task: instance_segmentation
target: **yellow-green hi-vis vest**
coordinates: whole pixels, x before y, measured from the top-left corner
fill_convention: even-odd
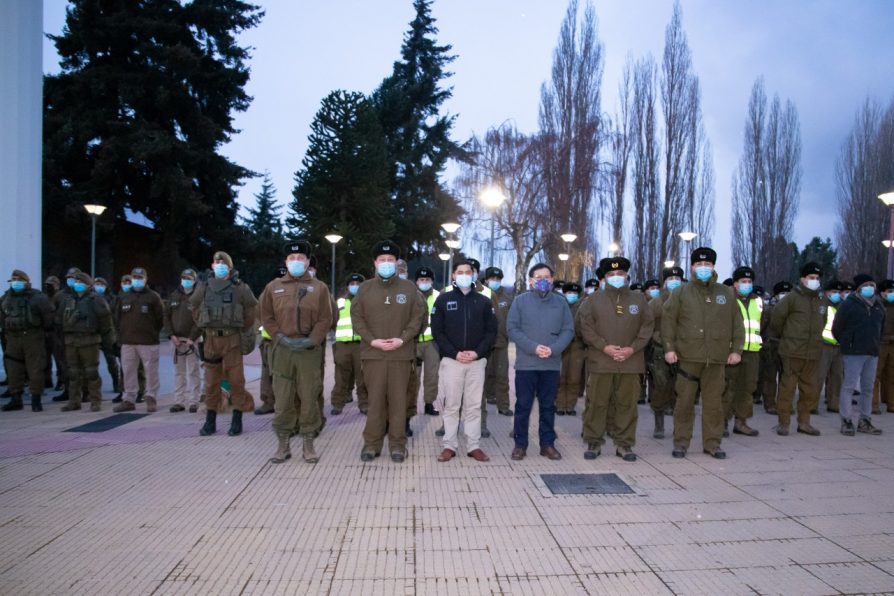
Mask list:
[[[361,338],[353,333],[353,329],[350,312],[351,308],[351,300],[346,298],[340,298],[337,300],[338,314],[338,318],[336,326],[335,337],[335,342],[358,342]]]
[[[763,305],[762,299],[758,297],[749,302],[747,309],[741,300],[736,299],[743,318],[745,330],[745,338],[744,351],[757,352],[761,350],[762,340],[760,333],[760,324]]]
[[[427,324],[425,329],[419,337],[419,341],[423,342],[427,341],[431,341],[433,337],[430,325],[431,323],[431,313],[434,303],[440,293],[433,289],[430,296],[426,299],[428,313],[427,318]]]
[[[831,305],[827,307],[827,314],[826,323],[822,333],[822,339],[827,344],[836,346],[840,344],[834,337],[832,333],[832,327],[837,308]]]

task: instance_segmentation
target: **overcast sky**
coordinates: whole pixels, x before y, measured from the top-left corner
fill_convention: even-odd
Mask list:
[[[868,95],[886,104],[894,97],[894,43],[890,29],[894,21],[894,2],[889,0],[809,1],[751,0],[684,0],[681,5],[695,71],[700,78],[706,131],[714,152],[716,195],[714,246],[720,254],[720,268],[730,267],[730,179],[742,149],[744,120],[751,87],[756,77],[764,75],[768,94],[795,101],[801,119],[803,180],[800,211],[795,225],[795,241],[801,246],[814,236],[834,237],[836,217],[834,163],[860,104]],[[411,0],[269,0],[260,2],[267,14],[260,26],[242,36],[241,42],[254,47],[248,91],[255,99],[247,112],[236,115],[236,127],[242,130],[223,151],[236,162],[258,172],[270,171],[281,202],[289,202],[295,172],[305,152],[310,124],[322,98],[335,88],[369,92],[390,72],[413,12]],[[549,77],[552,54],[566,7],[564,0],[439,0],[433,8],[441,44],[453,44],[453,96],[446,109],[458,116],[454,136],[460,140],[512,119],[522,131],[536,131],[540,84]],[[614,112],[619,78],[628,53],[637,58],[651,51],[659,60],[673,3],[664,0],[595,0],[599,35],[604,44],[603,111]],[[45,32],[58,34],[63,26],[66,1],[45,0]],[[251,179],[240,192],[240,203],[252,206],[261,181]],[[44,62],[47,73],[59,70],[54,46],[46,41]]]

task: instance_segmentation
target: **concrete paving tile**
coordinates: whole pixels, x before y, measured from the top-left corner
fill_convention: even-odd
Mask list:
[[[694,541],[682,531],[679,523],[653,522],[645,522],[642,523],[612,524],[613,530],[619,534],[627,545],[634,546],[686,544]]]
[[[573,525],[553,525],[549,527],[549,532],[560,547],[612,546],[627,546],[628,542],[615,526],[608,525],[575,524]]]
[[[649,572],[630,572],[626,573],[607,573],[580,575],[580,581],[589,594],[628,594],[636,596],[647,594],[652,595],[673,594],[657,574]]]
[[[732,570],[724,569],[713,569],[711,570],[658,571],[657,574],[668,588],[676,595],[689,595],[722,594],[726,596],[748,595],[753,596],[756,592],[749,584],[736,576]],[[806,593],[799,590],[797,593]]]
[[[498,580],[494,577],[486,578],[464,577],[440,577],[438,578],[420,578],[415,582],[416,594],[420,596],[428,595],[441,596],[461,596],[495,594],[505,594],[500,587]]]
[[[839,564],[830,564],[808,565],[804,569],[839,592],[850,594],[863,593],[889,593],[894,591],[894,575],[887,572],[869,563],[843,563]]]
[[[583,595],[588,593],[579,578],[573,575],[553,577],[531,576],[502,576],[498,576],[501,594],[541,596],[547,594]]]
[[[816,533],[798,522],[788,518],[778,518],[774,519],[760,519],[728,521],[729,520],[680,522],[678,525],[682,533],[687,537],[689,542],[702,543],[740,541],[781,539],[790,538],[804,538],[817,537]]]
[[[592,574],[638,572],[649,571],[649,567],[644,563],[635,550],[629,547],[568,547],[562,549],[569,560],[575,572],[581,574]]]
[[[887,533],[894,528],[894,513],[869,514],[857,513],[833,513],[831,511],[826,514],[794,517],[796,520],[823,536],[835,537],[869,535],[878,534],[883,528]]]
[[[864,560],[872,562],[889,560],[894,558],[894,534],[876,534],[874,535],[848,536],[842,536],[835,539],[836,543],[854,554]]]
[[[783,595],[798,594],[825,594],[836,593],[833,588],[801,567],[793,565],[787,566],[740,568],[731,569],[732,574],[743,584],[752,589],[754,593]]]

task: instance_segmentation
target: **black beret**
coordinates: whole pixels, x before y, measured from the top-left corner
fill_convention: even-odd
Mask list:
[[[881,281],[879,285],[879,291],[885,291],[889,290],[894,289],[894,280],[890,279],[886,279]]]
[[[389,240],[385,240],[376,244],[373,248],[373,257],[375,258],[381,255],[391,255],[398,259],[401,253],[399,248],[396,244]]]
[[[762,286],[756,285],[754,286],[753,287],[753,291],[754,293],[759,295],[763,295],[766,289]]]
[[[585,281],[585,287],[598,287],[599,285],[599,280],[595,278],[591,278]]]
[[[365,277],[362,275],[358,273],[353,273],[349,275],[348,279],[348,283],[358,282],[361,283],[365,281]]]
[[[684,272],[682,268],[677,266],[673,266],[662,270],[662,279],[663,281],[670,277],[674,276],[682,278],[684,277]]]
[[[837,280],[831,280],[826,283],[823,289],[826,291],[840,291],[844,289],[844,284]]]
[[[787,281],[780,281],[773,286],[773,294],[776,295],[780,293],[786,293],[792,291],[792,285]]]
[[[658,287],[662,284],[659,280],[655,279],[649,279],[642,283],[645,290],[646,289],[653,287]]]
[[[800,275],[802,277],[812,274],[822,275],[822,270],[819,264],[812,261],[807,263],[801,268]]]
[[[630,268],[630,261],[624,257],[608,257],[610,258],[605,258],[600,261],[600,268],[603,272],[620,271],[628,272]]]
[[[843,291],[854,291],[855,289],[854,285],[850,282],[845,281],[841,282],[843,287]]]
[[[418,268],[415,272],[414,279],[417,280],[424,277],[434,279],[435,276],[433,271],[429,268],[424,266]]]
[[[869,274],[862,273],[855,276],[853,282],[856,287],[860,287],[862,285],[866,283],[874,283],[874,279]]]
[[[312,251],[310,243],[305,240],[297,239],[286,242],[283,246],[283,253],[286,257],[291,254],[302,254],[309,257]]]
[[[480,268],[481,266],[479,261],[473,258],[467,258],[466,261],[473,269],[474,271],[479,272],[480,272]]]
[[[745,278],[749,279],[753,281],[755,277],[755,273],[753,269],[747,266],[740,266],[733,271],[732,278],[733,281],[738,281],[741,279]]]
[[[716,251],[708,247],[698,247],[691,254],[691,264],[703,261],[711,262],[712,264],[716,264],[717,256]]]
[[[488,267],[485,272],[484,279],[497,278],[503,280],[504,275],[501,269],[497,267]]]
[[[636,282],[630,285],[630,289],[634,291],[641,291],[643,290],[643,286],[640,282]]]
[[[563,289],[563,293],[573,292],[580,293],[582,292],[582,288],[579,283],[572,282],[564,284]]]

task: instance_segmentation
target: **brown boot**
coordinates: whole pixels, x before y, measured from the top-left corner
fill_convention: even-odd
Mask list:
[[[151,413],[157,411],[157,403],[156,399],[152,396],[146,395],[145,399],[147,407],[147,412]]]
[[[274,456],[268,462],[275,464],[280,464],[291,458],[290,445],[290,438],[288,434],[278,435],[278,448]]]
[[[128,401],[123,401],[118,404],[113,408],[113,412],[118,413],[131,411],[135,410],[135,403]]]
[[[753,437],[759,435],[759,431],[748,426],[746,420],[742,418],[737,418],[733,430],[733,434],[739,434]]]
[[[313,434],[306,434],[303,438],[303,459],[308,463],[318,463],[319,458],[314,449],[314,438]]]

